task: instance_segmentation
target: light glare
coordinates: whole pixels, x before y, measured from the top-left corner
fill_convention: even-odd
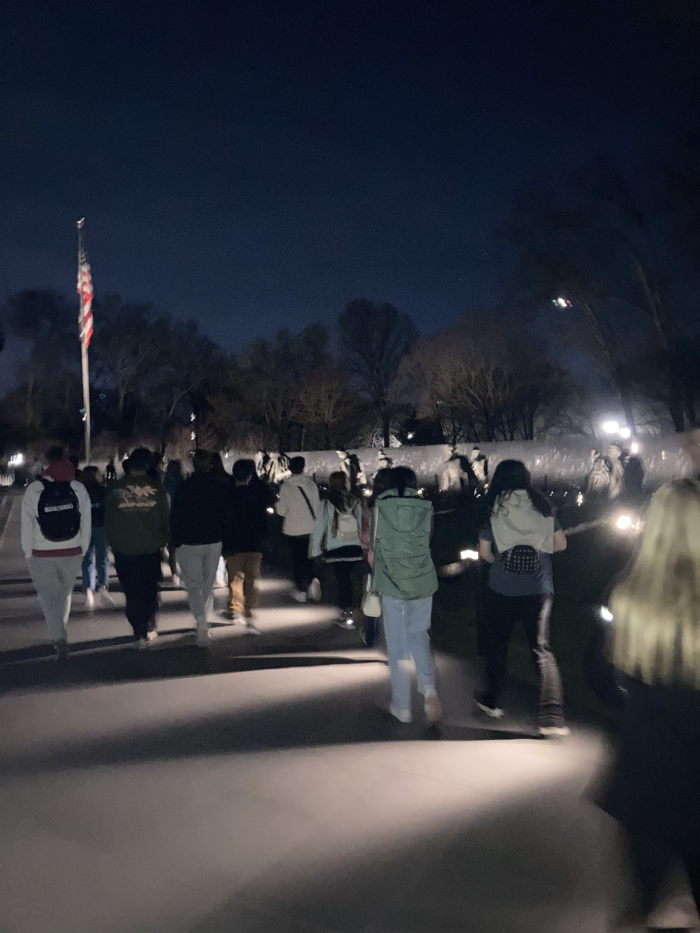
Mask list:
[[[605,433],[610,434],[616,434],[620,431],[620,427],[618,422],[613,420],[604,422],[602,426]]]
[[[626,439],[630,438],[631,434],[631,432],[630,428],[624,427],[620,429],[619,433],[620,437]]]
[[[616,522],[616,527],[620,530],[627,530],[631,528],[633,523],[631,516],[627,515],[621,515]]]
[[[469,549],[465,549],[460,552],[460,560],[478,560],[479,556],[478,551]]]
[[[613,615],[609,609],[605,606],[601,606],[599,612],[600,618],[604,621],[609,623],[613,621]]]

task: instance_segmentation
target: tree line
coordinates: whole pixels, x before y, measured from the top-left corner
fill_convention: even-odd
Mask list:
[[[340,315],[333,335],[319,322],[295,334],[286,328],[231,355],[201,332],[196,321],[176,319],[147,304],[124,303],[115,295],[94,301],[95,331],[90,349],[93,431],[98,448],[122,454],[138,441],[185,452],[195,445],[243,450],[260,448],[296,450],[390,444],[392,436],[404,443],[451,443],[524,439],[594,431],[603,414],[618,409],[631,429],[684,430],[697,424],[700,389],[700,320],[695,299],[700,241],[700,135],[686,132],[667,161],[633,184],[609,159],[599,158],[578,169],[561,189],[532,193],[515,205],[500,233],[516,258],[505,301],[499,307],[468,310],[459,322],[437,333],[421,336],[413,320],[388,302],[352,300]],[[25,290],[9,296],[3,305],[0,350],[6,333],[18,339],[27,351],[19,383],[0,402],[0,439],[3,445],[26,446],[50,439],[80,449],[82,434],[82,393],[75,303],[50,290]]]

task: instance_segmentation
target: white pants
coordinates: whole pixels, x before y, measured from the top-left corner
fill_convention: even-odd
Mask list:
[[[29,570],[45,617],[50,639],[55,643],[67,640],[66,626],[70,612],[73,588],[82,565],[82,554],[64,557],[33,557],[28,560]]]
[[[382,613],[390,671],[392,694],[392,704],[402,710],[411,709],[410,670],[410,657],[414,661],[419,692],[425,693],[426,688],[434,688],[436,683],[435,669],[430,645],[429,632],[432,608],[432,597],[412,600],[401,600],[382,595]]]
[[[199,630],[206,630],[208,626],[208,617],[213,607],[213,589],[220,557],[222,544],[218,543],[199,545],[183,545],[177,548],[177,555],[181,578],[187,592],[191,611],[195,618]]]

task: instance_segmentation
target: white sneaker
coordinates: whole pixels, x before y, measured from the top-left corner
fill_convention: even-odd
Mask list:
[[[475,696],[474,702],[477,707],[488,716],[495,719],[500,719],[504,717],[504,713],[503,709],[496,707],[491,707],[481,702]]]
[[[211,632],[207,629],[205,630],[198,630],[197,632],[196,643],[197,647],[208,648],[211,644]]]
[[[101,604],[105,608],[113,608],[115,604],[106,586],[101,586],[98,590],[97,594]]]
[[[568,726],[539,726],[539,734],[544,737],[565,737],[571,734]]]
[[[313,601],[319,601],[322,595],[320,582],[318,578],[314,578],[311,582],[307,592],[308,598]]]
[[[172,577],[172,586],[175,587],[179,588],[181,587],[181,583],[180,576],[177,574],[173,574]]]
[[[253,622],[249,619],[245,619],[246,634],[257,635],[261,635],[262,633]]]
[[[402,709],[391,704],[389,707],[389,711],[393,717],[402,723],[407,724],[413,721],[412,711],[409,709]]]
[[[296,602],[301,603],[307,603],[307,593],[302,591],[296,590],[292,592],[292,597]]]
[[[426,687],[424,694],[424,713],[428,722],[434,724],[441,722],[443,717],[443,712],[442,705],[437,693],[436,688],[432,687]]]
[[[85,591],[85,611],[90,612],[94,611],[95,603],[94,594],[91,588]]]
[[[155,642],[158,638],[158,631],[154,629],[148,632],[146,641],[149,643]]]

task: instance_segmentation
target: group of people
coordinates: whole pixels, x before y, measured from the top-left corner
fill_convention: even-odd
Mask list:
[[[632,504],[641,504],[643,499],[644,467],[642,459],[634,449],[625,448],[616,443],[611,443],[607,455],[594,448],[590,451],[589,466],[585,484],[586,492],[590,495],[608,499],[610,501],[620,500]]]
[[[465,490],[477,493],[484,490],[488,484],[489,470],[488,458],[483,454],[479,447],[474,446],[469,456],[459,454],[456,448],[452,449],[450,456],[443,468],[439,483],[440,492],[457,492]]]

